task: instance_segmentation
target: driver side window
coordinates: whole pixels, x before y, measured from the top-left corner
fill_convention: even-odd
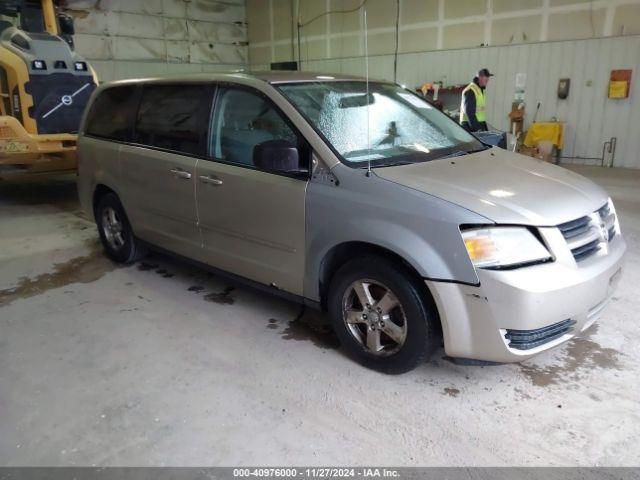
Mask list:
[[[298,146],[298,136],[281,115],[266,98],[258,94],[242,89],[226,88],[219,88],[215,113],[210,132],[209,145],[210,155],[216,159],[225,162],[255,168],[253,161],[253,151],[255,146],[268,140],[286,140],[294,145]]]

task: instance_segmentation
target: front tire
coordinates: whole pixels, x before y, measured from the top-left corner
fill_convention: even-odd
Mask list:
[[[107,193],[100,198],[95,208],[95,218],[97,225],[100,238],[105,251],[110,258],[116,262],[125,264],[134,262],[144,255],[144,250],[134,235],[130,224],[123,207],[119,199],[115,193]]]
[[[433,352],[438,345],[436,329],[437,315],[434,307],[409,271],[402,266],[378,256],[367,256],[350,261],[340,268],[333,277],[328,294],[328,308],[333,325],[342,345],[348,354],[366,367],[390,374],[401,374],[413,369]]]

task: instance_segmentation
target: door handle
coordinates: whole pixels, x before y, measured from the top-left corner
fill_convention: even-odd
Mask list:
[[[220,186],[224,183],[223,182],[222,180],[214,176],[207,176],[203,175],[199,177],[202,182],[216,186]]]
[[[171,169],[170,172],[177,178],[183,179],[187,180],[192,178],[192,174],[186,171],[177,168],[175,169]]]

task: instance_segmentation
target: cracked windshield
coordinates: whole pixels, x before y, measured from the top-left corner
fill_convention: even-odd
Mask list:
[[[448,156],[461,155],[484,149],[481,143],[461,127],[419,97],[396,85],[370,82],[368,94],[366,82],[321,82],[280,85],[280,90],[328,141],[344,163],[357,167],[366,167],[370,160],[372,166],[388,166],[427,161]]]

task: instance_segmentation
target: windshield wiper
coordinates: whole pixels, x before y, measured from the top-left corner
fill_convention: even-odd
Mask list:
[[[404,161],[396,161],[382,162],[381,163],[379,159],[374,165],[372,162],[371,167],[372,169],[379,168],[398,166],[407,165],[413,164],[418,162]],[[368,169],[368,166],[366,162],[362,162],[365,164],[357,168],[364,169]]]
[[[462,156],[466,155],[481,152],[491,147],[482,147],[482,148],[471,150],[458,150],[441,157],[438,157],[438,159],[444,159],[454,157]]]
[[[484,146],[478,149],[472,150],[467,151],[468,154],[476,153],[487,150],[487,149],[492,148],[489,146]]]
[[[443,156],[437,158],[440,159],[444,159],[454,157],[463,156],[474,152],[463,151],[465,150],[458,150],[460,151],[455,151]]]

